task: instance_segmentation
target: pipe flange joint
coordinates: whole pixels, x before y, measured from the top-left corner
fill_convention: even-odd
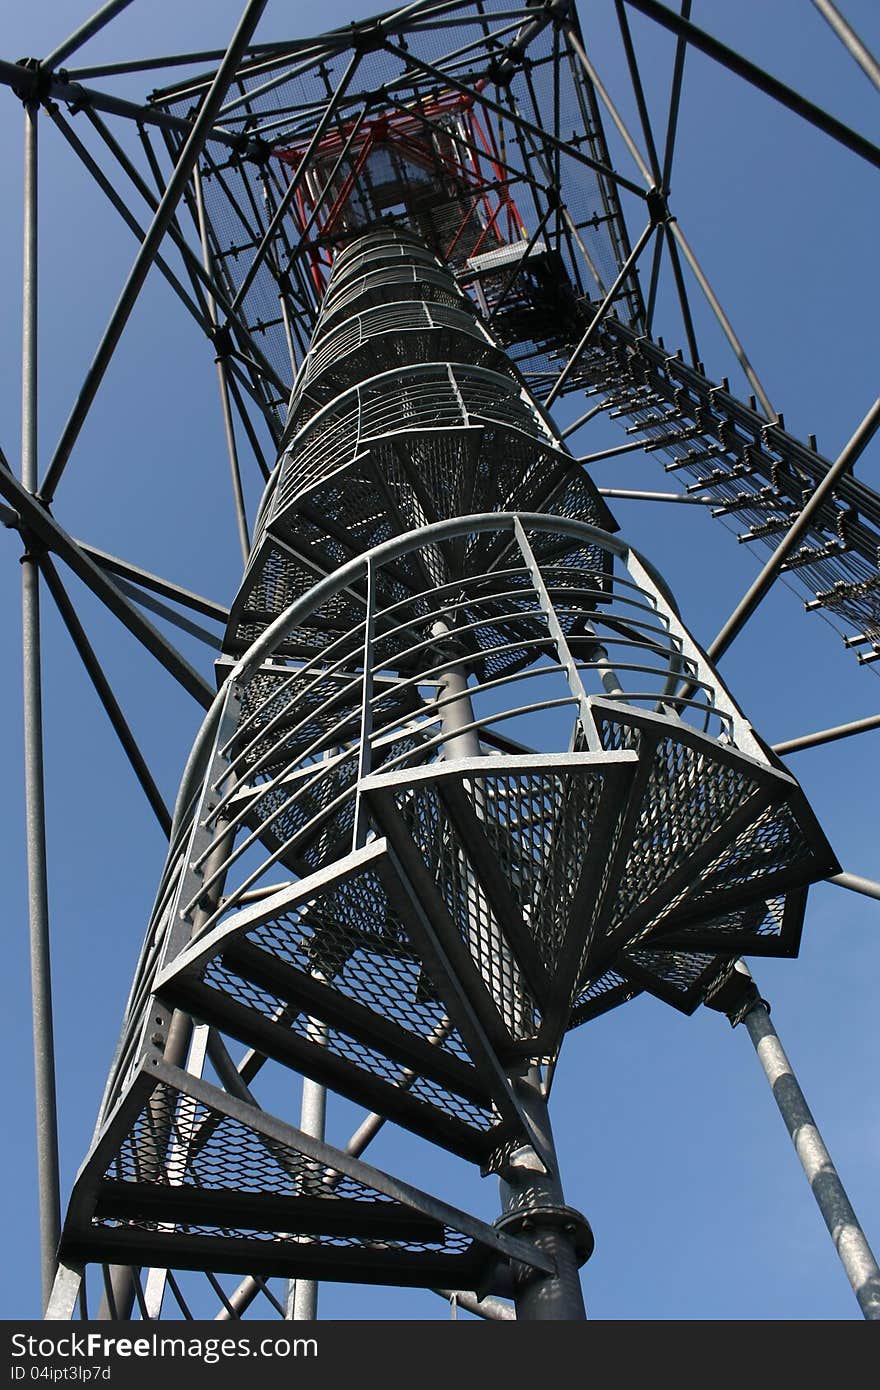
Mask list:
[[[646,197],[646,203],[652,226],[657,226],[671,220],[668,204],[668,191],[656,186],[647,191]]]
[[[25,106],[41,106],[49,94],[52,79],[54,75],[51,71],[44,68],[40,60],[32,57],[18,59],[15,66],[22,70],[22,83],[14,82],[10,84],[14,93]]]
[[[218,324],[209,334],[215,348],[216,355],[215,360],[224,360],[230,356],[233,350],[234,346],[231,330],[227,324]]]
[[[240,152],[242,158],[259,166],[267,164],[272,152],[272,147],[269,142],[259,135],[245,131],[245,143]]]
[[[739,969],[735,966],[712,987],[704,1001],[705,1006],[712,1010],[726,1015],[733,1028],[742,1023],[747,1013],[758,1004],[763,1004],[769,1014],[771,1006],[762,999],[755,983],[747,969]]]
[[[571,1244],[579,1266],[584,1265],[592,1255],[595,1247],[595,1240],[591,1226],[583,1214],[570,1206],[564,1205],[547,1204],[533,1206],[504,1213],[494,1221],[494,1225],[497,1230],[511,1234],[528,1236],[539,1229],[560,1231]]]

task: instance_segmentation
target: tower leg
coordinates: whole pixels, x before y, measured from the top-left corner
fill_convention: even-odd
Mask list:
[[[865,1319],[880,1320],[880,1270],[783,1048],[764,1001],[759,999],[750,1008],[743,1019],[815,1198]]]
[[[726,1014],[732,1026],[743,1025],[750,1037],[811,1189],[863,1314],[866,1320],[880,1320],[880,1269],[819,1130],[770,1017],[770,1007],[762,998],[745,962],[740,960],[725,984],[708,1003],[711,1008]]]

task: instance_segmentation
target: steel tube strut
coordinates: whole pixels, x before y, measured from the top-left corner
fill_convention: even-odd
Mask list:
[[[864,1234],[770,1018],[768,1005],[758,998],[742,1020],[751,1039],[812,1191],[865,1318],[880,1321],[880,1269]]]
[[[457,1305],[472,1314],[487,1320],[516,1320],[516,1314],[513,1308],[501,1299],[490,1295],[481,1299],[474,1293],[469,1291],[444,1289],[433,1289],[432,1292],[442,1298],[448,1303],[454,1300]]]
[[[679,35],[676,45],[669,105],[662,171],[662,188],[668,190],[671,177],[671,172],[674,155],[686,52],[686,44],[684,38]],[[691,8],[691,0],[683,0],[681,11],[682,18],[689,21]]]
[[[716,660],[724,654],[771,587],[782,565],[806,531],[813,517],[832,493],[839,478],[851,469],[880,426],[880,398],[878,398],[804,507],[741,601],[707,650],[711,660]]]
[[[684,65],[685,44],[680,38],[677,42],[671,86],[662,173],[660,169],[623,0],[614,0],[618,19],[625,45],[634,89],[638,100],[642,125],[655,182],[666,197],[669,193],[671,172]],[[657,239],[652,262],[645,318],[646,332],[651,333],[663,248],[665,244],[668,248],[692,361],[696,365],[699,356],[688,302],[675,246],[668,227],[664,227],[662,236]],[[690,0],[683,0],[682,13],[687,19],[690,13]]]
[[[880,168],[880,148],[738,53],[655,0],[625,0],[631,6],[670,31],[681,36],[694,47],[751,84],[868,162]]]
[[[777,755],[785,755],[800,751],[880,727],[880,714],[867,717],[777,743],[771,746]]]
[[[654,181],[659,187],[661,180],[659,159],[631,32],[623,0],[615,0],[615,10],[623,44],[633,92],[636,102],[646,150]],[[573,43],[576,36],[572,33]]]
[[[59,131],[69,144],[138,240],[143,243],[145,230],[133,215],[124,200],[79,138],[54,105],[47,111]],[[157,254],[155,264],[175,293],[205,333],[210,334],[211,326],[197,305],[168,265],[164,258]]]
[[[679,37],[676,47],[670,94],[662,174],[657,177],[656,182],[663,195],[669,197],[671,170],[673,159],[686,49],[684,41]],[[651,334],[658,287],[663,245],[667,244],[672,258],[673,243],[668,228],[664,228],[664,236],[657,239],[652,262],[645,319],[646,333]],[[690,12],[690,0],[683,0],[682,13],[687,19]],[[692,347],[692,356],[695,363],[698,357]],[[618,8],[623,9],[622,0]]]
[[[72,539],[55,520],[49,511],[9,473],[0,468],[0,493],[15,505],[23,524],[32,531],[47,548],[58,554],[77,575],[170,673],[207,709],[211,704],[215,694],[206,679],[193,668],[125,596],[96,563]]]
[[[22,629],[25,803],[36,1124],[37,1165],[43,1306],[47,1306],[54,1282],[60,1223],[60,1192],[45,823],[39,585],[39,567],[35,555],[26,549],[22,562]],[[22,482],[30,492],[37,484],[37,317],[38,289],[37,238],[38,106],[25,105],[22,361]]]
[[[654,186],[656,178],[643,157],[604,86],[598,73],[589,59],[574,30],[570,28],[568,34],[569,40],[589,78],[601,99],[648,187]]]
[[[677,221],[672,218],[667,225],[672,236],[678,243],[706,299],[725,335],[741,367],[770,421],[775,421],[779,418],[733,327]]]
[[[670,261],[691,361],[694,366],[699,365],[699,352],[693,320],[677,246],[670,225],[666,224],[663,228],[663,238],[668,248]]]
[[[560,432],[559,438],[564,441],[591,420],[610,407],[603,401],[591,408]]]
[[[179,202],[238,64],[266,4],[266,0],[250,0],[188,137],[153,220],[149,227],[67,422],[46,475],[41,491],[44,500],[51,500],[102,380],[167,229],[173,218]]]
[[[854,59],[861,67],[875,87],[880,91],[880,65],[845,18],[830,0],[812,0],[815,6]]]
[[[713,505],[717,504],[717,498],[699,495],[607,488],[597,488],[600,496],[620,499],[649,501],[691,505]]]
[[[187,135],[192,131],[191,123],[185,119],[171,115],[153,106],[140,104],[54,76],[39,72],[30,67],[0,59],[0,84],[8,86],[25,101],[53,99],[70,106],[98,110],[143,124],[155,126]],[[219,128],[212,128],[206,137],[229,149],[240,150],[247,142],[247,137],[231,134]]]
[[[696,364],[698,355],[693,323],[676,242],[680,247],[709,305],[769,420],[777,420],[778,416],[729,319],[675,218],[668,215],[662,219],[652,268],[646,322],[650,325],[659,272],[660,249],[664,239],[667,244],[690,353]],[[573,40],[581,61],[604,101],[618,129],[640,170],[649,190],[667,197],[671,167],[684,55],[680,48],[677,52],[662,186],[658,191],[654,186],[654,179],[631,134],[604,89],[580,46]],[[557,383],[547,402],[551,402],[558,388]]]
[[[880,900],[880,883],[862,876],[846,872],[842,872],[829,878],[828,881],[836,885],[859,893]]]
[[[130,4],[132,0],[109,0],[44,59],[41,66],[49,70],[58,66],[99,31]]]
[[[656,227],[653,222],[646,226],[581,339],[571,354],[567,363],[558,376],[544,402],[545,409],[549,408],[560,393],[574,368],[602,321],[610,310],[618,292],[633,269]]]
[[[348,65],[310,140],[309,146],[282,196],[232,302],[231,311],[235,312],[242,303],[265,257],[309,166],[309,161],[338,109],[353,74],[360,61],[360,52],[355,52]]]
[[[228,608],[162,577],[74,537],[73,543],[102,569],[139,587],[156,593],[194,611],[225,625],[230,617]]]
[[[240,320],[232,314],[229,302],[214,278],[208,275],[201,262],[187,242],[175,219],[173,217],[166,232],[180,254],[200,304],[206,306],[208,294],[214,299],[216,307],[223,309],[237,333],[247,333]],[[121,146],[92,108],[85,108],[85,115],[140,195],[155,215],[159,205],[159,198],[155,196]],[[287,390],[251,337],[248,346],[264,378],[282,392]],[[214,331],[200,311],[194,316],[201,327],[210,334]],[[144,132],[145,150],[151,151]],[[160,194],[162,190],[161,178],[157,176]],[[162,264],[157,256],[157,266]]]
[[[75,608],[63,586],[57,571],[48,556],[44,556],[40,563],[48,586],[67,629],[132,768],[166,837],[170,836],[171,816],[167,808],[100,663],[79,620]]]

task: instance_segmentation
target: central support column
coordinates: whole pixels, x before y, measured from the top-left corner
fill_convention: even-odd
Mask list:
[[[301,1110],[299,1127],[303,1133],[323,1141],[326,1135],[327,1087],[304,1075],[302,1082]],[[286,1319],[291,1320],[315,1321],[318,1317],[318,1280],[297,1278],[288,1281]],[[319,1020],[311,1019],[309,1025],[309,1037],[314,1042],[326,1045],[328,1034],[327,1026]],[[318,979],[324,979],[320,972],[316,972]]]
[[[468,690],[468,672],[462,664],[454,662],[459,650],[451,637],[451,630],[445,620],[439,619],[432,626],[432,635],[439,640],[438,647],[443,656],[450,660],[450,666],[439,673],[437,679],[437,699],[441,702],[440,717],[443,736],[443,753],[446,760],[469,757],[480,756],[482,751],[477,730],[473,727],[475,719],[473,707]]]
[[[517,1320],[582,1320],[587,1318],[578,1270],[589,1259],[595,1245],[591,1229],[583,1214],[565,1204],[546,1100],[542,1090],[539,1068],[533,1067],[523,1076],[515,1078],[513,1083],[536,1137],[537,1146],[525,1145],[512,1152],[499,1182],[503,1209],[495,1227],[526,1239],[556,1262],[556,1273],[551,1275],[520,1265],[514,1267],[514,1296]]]
[[[585,1217],[566,1205],[559,1176],[554,1141],[539,1069],[533,1065],[525,1075],[518,1075],[512,1080],[537,1141],[536,1146],[525,1145],[511,1152],[500,1181],[502,1212],[495,1225],[528,1240],[554,1260],[557,1272],[551,1276],[522,1265],[514,1267],[514,1296],[518,1320],[582,1320],[587,1317],[578,1272],[593,1251],[593,1235]],[[467,670],[460,664],[452,664],[437,677],[445,759],[472,757],[482,754],[469,692]],[[432,634],[446,643],[451,658],[456,654],[447,623],[438,620]],[[482,808],[475,806],[478,817]]]

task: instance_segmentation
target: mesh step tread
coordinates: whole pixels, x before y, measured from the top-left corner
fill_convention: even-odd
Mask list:
[[[477,1287],[500,1260],[514,1259],[549,1269],[547,1257],[507,1235],[169,1064],[149,1054],[105,1125],[76,1181],[62,1237],[63,1259],[110,1259],[123,1263],[262,1274],[432,1286],[441,1274],[455,1275],[462,1287]]]

